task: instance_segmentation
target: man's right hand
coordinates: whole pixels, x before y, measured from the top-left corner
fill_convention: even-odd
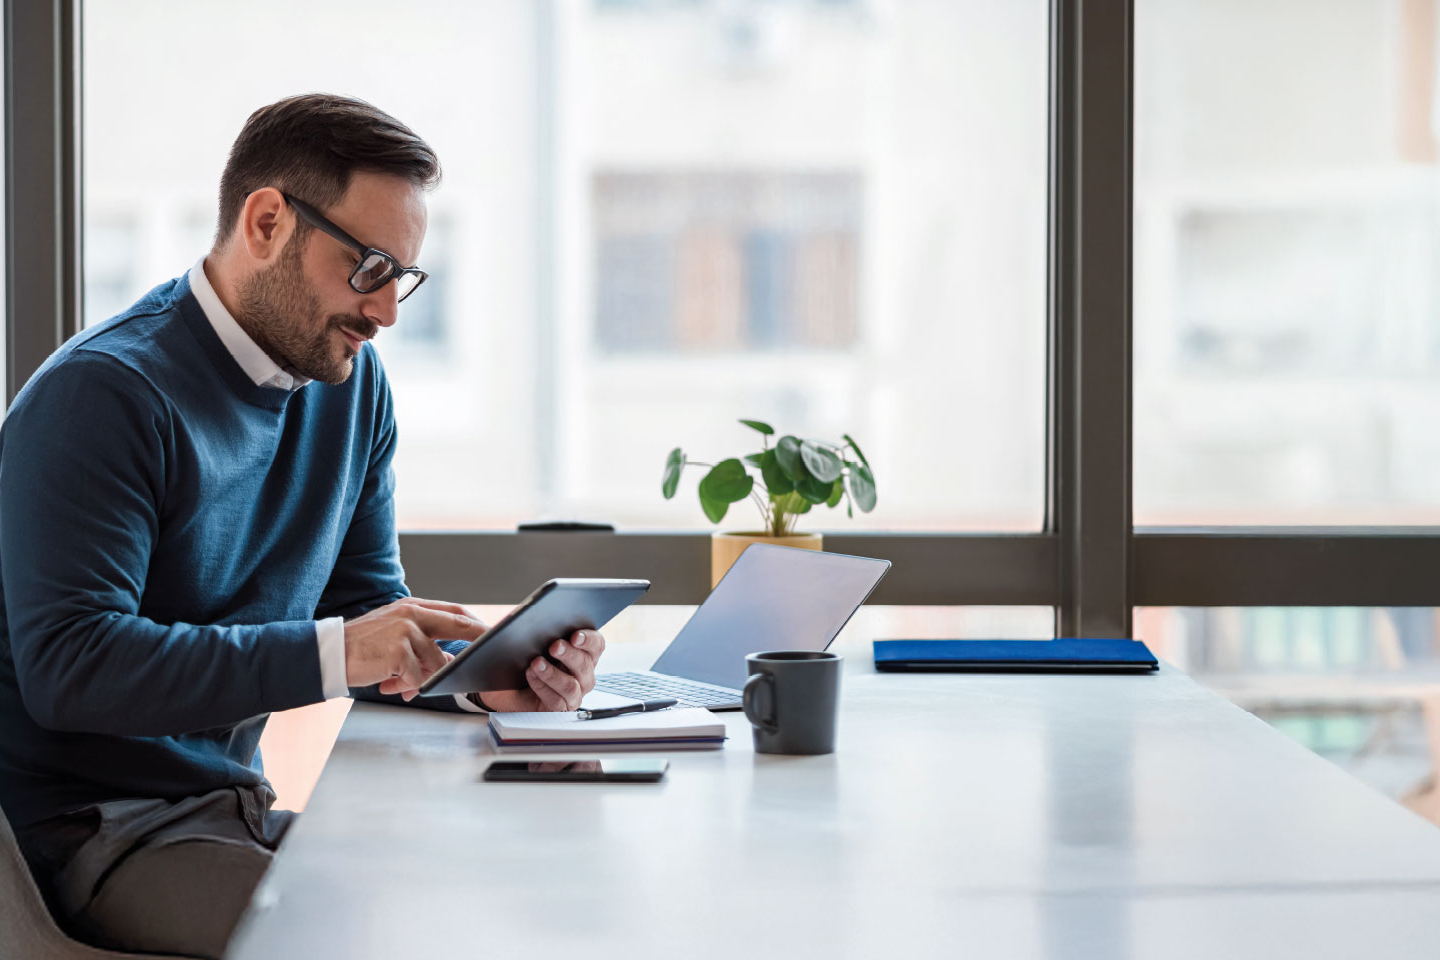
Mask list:
[[[436,643],[438,639],[476,639],[488,629],[486,625],[461,613],[458,605],[409,597],[371,611],[344,624],[344,637],[347,686],[362,687],[378,684],[381,694],[400,694],[407,700],[414,698],[416,689],[450,659]]]

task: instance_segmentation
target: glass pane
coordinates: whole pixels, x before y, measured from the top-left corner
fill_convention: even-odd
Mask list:
[[[432,229],[418,263],[432,276],[402,307],[400,323],[377,338],[393,383],[400,426],[397,497],[402,527],[504,527],[540,517],[602,518],[626,527],[704,527],[692,467],[673,502],[660,496],[665,456],[676,446],[709,463],[759,450],[758,437],[735,420],[764,419],[784,432],[836,441],[851,433],[875,467],[879,509],[849,522],[843,506],[806,515],[801,528],[1038,529],[1043,516],[1048,5],[1042,0],[886,4],[817,0],[782,3],[699,0],[413,3],[397,18],[394,3],[260,0],[242,7],[163,0],[86,3],[87,320],[96,322],[196,261],[209,245],[218,178],[231,142],[252,109],[301,90],[330,90],[365,98],[394,113],[436,146],[447,176],[430,203]],[[243,62],[273,43],[280,23],[289,51],[240,84],[194,85],[219,62]],[[740,502],[723,524],[733,530],[758,526],[758,511]],[[183,116],[185,133],[157,152],[147,131],[171,128]],[[134,50],[161,48],[168,56],[137,69]]]
[[[1159,657],[1189,672],[1196,679],[1413,810],[1440,825],[1440,675],[1440,610],[1429,608],[1348,608],[1144,608],[1136,610],[1136,631]]]
[[[1440,179],[1437,175],[1437,31],[1435,5],[1429,2],[1184,0],[1140,0],[1136,3],[1135,386],[1135,517],[1140,524],[1263,523],[1267,524],[1434,523],[1440,520],[1440,438],[1431,421],[1440,392]]]

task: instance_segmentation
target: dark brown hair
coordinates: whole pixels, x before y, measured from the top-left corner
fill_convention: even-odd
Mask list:
[[[362,171],[396,175],[428,190],[438,184],[441,174],[439,162],[432,148],[404,124],[365,101],[327,94],[305,94],[281,100],[252,112],[232,147],[221,179],[217,243],[224,243],[236,226],[247,195],[265,186],[273,186],[324,209],[342,201],[353,173]]]

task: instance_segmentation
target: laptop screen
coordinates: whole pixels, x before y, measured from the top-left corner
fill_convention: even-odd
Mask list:
[[[739,558],[652,667],[657,672],[732,688],[742,688],[747,677],[746,654],[770,650],[824,650],[868,596],[891,565],[888,561],[754,543]]]

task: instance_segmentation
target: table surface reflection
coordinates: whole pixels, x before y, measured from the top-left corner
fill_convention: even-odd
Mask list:
[[[784,956],[1187,957],[1433,957],[1440,948],[1440,831],[1170,668],[1153,676],[877,675],[863,643],[849,641],[839,751],[819,758],[754,755],[743,716],[725,713],[730,737],[723,751],[670,752],[671,773],[660,785],[485,784],[478,777],[492,756],[483,718],[362,704],[352,709],[307,810],[292,831],[231,946],[233,958],[406,956],[459,948],[486,957]],[[612,669],[646,666],[659,649],[648,643],[617,643],[606,660]]]

